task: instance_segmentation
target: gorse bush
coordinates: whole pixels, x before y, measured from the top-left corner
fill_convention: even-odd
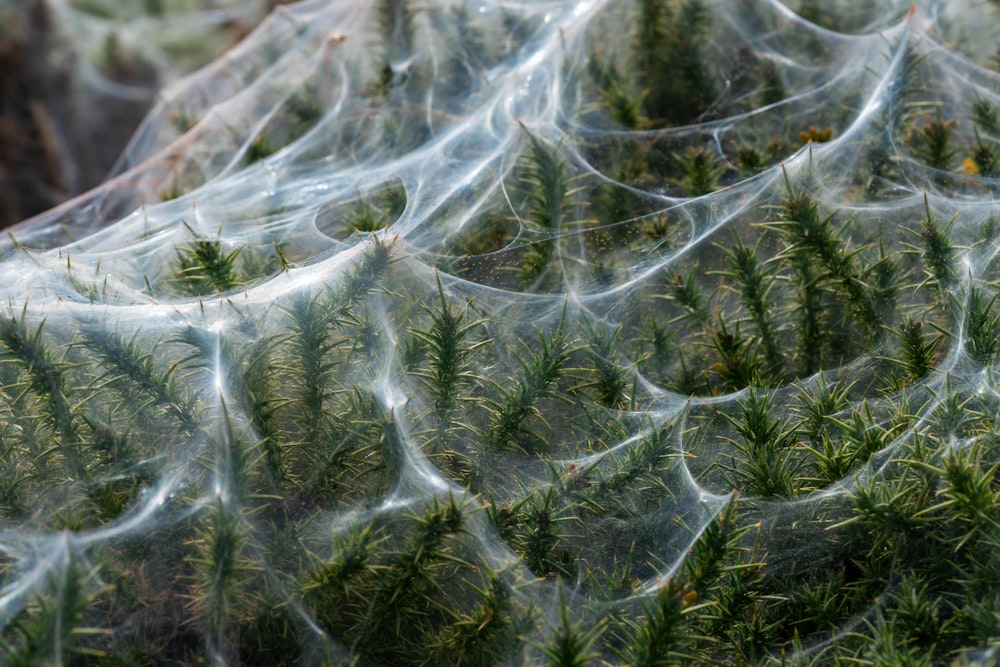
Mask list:
[[[452,4],[381,0],[375,4],[308,1],[280,9],[226,58],[164,92],[122,161],[129,169],[76,201],[11,230],[0,271],[7,300],[0,319],[0,653],[7,664],[138,665],[376,665],[989,664],[998,642],[1000,513],[998,185],[990,158],[1000,141],[994,35],[1000,13],[983,3],[896,5],[659,0],[630,3]]]

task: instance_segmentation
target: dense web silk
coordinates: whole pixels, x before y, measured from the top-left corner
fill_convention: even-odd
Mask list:
[[[500,599],[512,619],[480,664],[543,664],[560,629],[606,633],[588,649],[598,661],[639,664],[629,639],[656,596],[672,595],[701,539],[740,513],[744,526],[732,542],[757,574],[783,575],[840,558],[839,525],[853,523],[860,492],[903,478],[899,461],[933,431],[945,453],[927,471],[966,454],[990,470],[999,450],[980,433],[943,424],[955,404],[980,415],[997,408],[994,296],[997,284],[998,170],[973,160],[977,147],[998,146],[1000,77],[991,69],[1000,15],[983,2],[841,3],[838,26],[822,27],[775,0],[710,1],[697,56],[710,95],[683,121],[629,116],[628,107],[648,110],[660,86],[638,78],[636,8],[621,2],[382,2],[309,0],[277,8],[245,40],[206,68],[166,86],[105,184],[13,228],[0,242],[0,618],[10,655],[29,655],[28,634],[43,636],[37,655],[53,661],[129,653],[177,665],[200,656],[220,664],[418,664],[417,654],[450,664],[463,621],[489,627],[488,603]],[[756,404],[781,432],[793,480],[753,478],[742,461],[755,452],[746,424]],[[900,581],[887,576],[883,591],[829,629],[781,643],[788,656],[812,658],[876,619]],[[831,235],[790,229],[796,202]],[[806,315],[813,292],[822,317],[811,356]],[[821,447],[855,442],[838,469]],[[904,343],[920,321],[924,366]],[[937,265],[928,255],[937,231],[951,240]],[[827,413],[809,412],[816,396],[829,397]],[[700,613],[693,595],[680,595],[688,615]]]

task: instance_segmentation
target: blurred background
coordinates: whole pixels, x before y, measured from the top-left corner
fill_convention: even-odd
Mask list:
[[[0,227],[8,227],[85,192],[105,180],[161,88],[216,59],[246,36],[270,11],[293,0],[0,0]],[[810,0],[792,0],[784,4],[817,25],[836,32],[857,33],[874,32],[899,20],[908,10],[909,2],[898,0],[866,0],[848,5]],[[986,67],[1000,67],[1000,50],[994,34],[976,34],[992,30],[992,21],[959,20],[967,4],[932,1],[919,3],[943,38],[966,57]],[[1000,0],[989,0],[986,5],[1000,8]]]
[[[0,227],[7,227],[52,207],[104,181],[161,87],[217,58],[248,34],[281,1],[271,0],[0,0]]]

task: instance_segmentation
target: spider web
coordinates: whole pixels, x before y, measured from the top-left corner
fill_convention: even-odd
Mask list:
[[[634,8],[593,1],[531,3],[427,2],[411,13],[403,3],[305,1],[275,10],[247,39],[206,68],[167,86],[104,185],[12,229],[3,244],[2,485],[0,618],[7,625],[77,576],[91,594],[128,591],[147,602],[103,608],[103,625],[119,636],[163,646],[162,660],[179,660],[196,648],[223,662],[240,662],[242,626],[254,605],[281,607],[300,661],[348,660],[382,635],[374,610],[346,609],[364,630],[342,628],[318,610],[302,581],[367,528],[380,531],[369,546],[402,553],[420,518],[457,502],[465,522],[452,539],[454,581],[437,593],[472,612],[474,595],[492,575],[521,607],[539,612],[504,660],[541,660],[537,647],[558,623],[560,603],[595,627],[607,609],[638,609],[680,574],[696,543],[737,498],[774,573],[834,560],[840,546],[827,529],[849,519],[858,490],[898,479],[901,458],[933,430],[955,451],[995,451],[949,420],[964,409],[989,414],[998,400],[988,319],[996,284],[996,177],[963,157],[1000,139],[975,119],[974,102],[998,108],[998,75],[986,68],[995,45],[996,11],[980,3],[843,3],[820,16],[840,23],[824,29],[776,1],[713,2],[702,56],[712,91],[686,122],[630,121],[615,100],[644,105],[657,90],[649,83],[612,84],[634,56]],[[807,483],[770,492],[742,470],[741,420],[754,401],[765,401]],[[835,240],[829,260],[818,250],[812,267],[827,277],[804,280],[782,217],[794,196],[806,196]],[[809,451],[834,431],[864,443],[839,475],[821,468]],[[736,287],[732,257],[741,252],[767,271],[762,316]],[[220,534],[233,539],[232,591],[215,598],[205,559]],[[910,378],[900,362],[906,330],[920,326],[933,351],[923,374]],[[462,333],[453,376],[433,356],[444,312]],[[943,268],[926,264],[920,250],[934,229],[949,231],[955,252]],[[808,293],[819,300],[815,347],[801,343]],[[810,396],[833,395],[827,414],[810,423]],[[556,550],[535,558],[532,535],[555,534]],[[629,579],[616,589],[604,583],[628,560]],[[952,149],[933,152],[933,132],[949,134]],[[72,641],[57,634],[51,654],[59,657]],[[856,616],[843,622],[834,638],[861,625]]]

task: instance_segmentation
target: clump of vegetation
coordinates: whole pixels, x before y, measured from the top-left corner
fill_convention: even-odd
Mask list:
[[[660,123],[679,125],[694,121],[708,110],[715,100],[717,83],[708,66],[704,51],[708,44],[706,37],[712,20],[710,11],[702,0],[683,0],[679,2],[660,0],[643,0],[638,3],[633,44],[636,71],[639,85],[645,92],[642,102],[646,117]]]
[[[947,64],[910,23],[907,37],[885,30],[889,58],[833,85],[815,73],[843,60],[838,41],[762,4],[648,0],[590,10],[447,7],[394,0],[375,3],[356,24],[367,42],[321,29],[322,9],[286,9],[260,57],[251,133],[219,133],[214,148],[127,177],[170,198],[67,246],[39,253],[14,238],[1,270],[12,286],[0,318],[0,574],[5,586],[0,655],[7,664],[137,665],[588,665],[979,664],[997,639],[1000,515],[998,242],[992,152],[1000,133],[992,101],[950,94],[966,82],[938,80]],[[800,13],[839,28],[871,23],[862,7],[840,18],[807,1]],[[559,60],[580,50],[585,19],[621,43],[588,44],[589,64]],[[197,147],[218,115],[210,110],[176,127]]]

